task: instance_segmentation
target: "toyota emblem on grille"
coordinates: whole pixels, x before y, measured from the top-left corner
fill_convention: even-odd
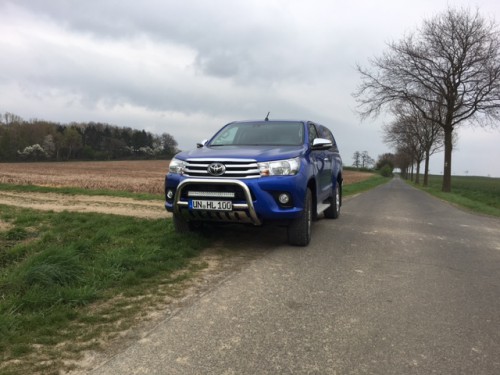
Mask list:
[[[221,163],[213,163],[208,166],[208,173],[214,176],[219,176],[223,175],[226,169],[225,165]]]

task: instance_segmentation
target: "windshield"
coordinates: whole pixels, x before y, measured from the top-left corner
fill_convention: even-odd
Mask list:
[[[212,140],[210,146],[248,145],[262,145],[285,146],[297,146],[303,144],[304,134],[304,125],[300,122],[256,122],[254,123],[232,123],[223,128]]]

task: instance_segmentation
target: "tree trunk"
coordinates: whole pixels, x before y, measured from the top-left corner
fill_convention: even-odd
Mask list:
[[[452,137],[453,127],[445,127],[444,130],[445,145],[444,156],[444,170],[442,186],[442,192],[451,192],[451,172],[452,150]]]
[[[429,169],[430,155],[430,151],[428,150],[426,150],[425,162],[424,173],[423,187],[428,187],[428,179]]]
[[[415,182],[416,184],[420,184],[420,167],[421,161],[417,161],[416,170],[416,177]]]

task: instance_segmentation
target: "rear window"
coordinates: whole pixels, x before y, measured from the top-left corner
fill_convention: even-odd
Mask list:
[[[210,146],[248,145],[262,145],[285,146],[295,146],[303,144],[304,136],[304,127],[302,122],[274,122],[268,121],[266,122],[244,123],[232,123],[223,128],[210,142]]]

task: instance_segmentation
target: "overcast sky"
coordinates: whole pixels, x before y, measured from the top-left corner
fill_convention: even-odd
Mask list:
[[[217,0],[207,1],[51,0],[0,0],[0,113],[11,112],[27,120],[35,118],[63,123],[92,121],[147,130],[158,135],[165,132],[173,134],[181,149],[191,148],[196,142],[209,137],[221,126],[233,120],[263,119],[269,110],[273,119],[310,119],[325,124],[335,133],[345,165],[351,165],[354,151],[367,151],[374,158],[391,149],[382,142],[381,126],[390,119],[382,116],[374,120],[361,121],[356,113],[356,103],[351,95],[361,82],[354,65],[368,66],[368,59],[383,54],[387,42],[398,40],[421,25],[423,20],[431,17],[451,6],[477,7],[483,15],[500,23],[500,0],[349,0]],[[453,157],[452,173],[500,177],[500,130],[464,128],[459,131],[459,141]],[[442,173],[443,153],[432,158],[431,173]]]

